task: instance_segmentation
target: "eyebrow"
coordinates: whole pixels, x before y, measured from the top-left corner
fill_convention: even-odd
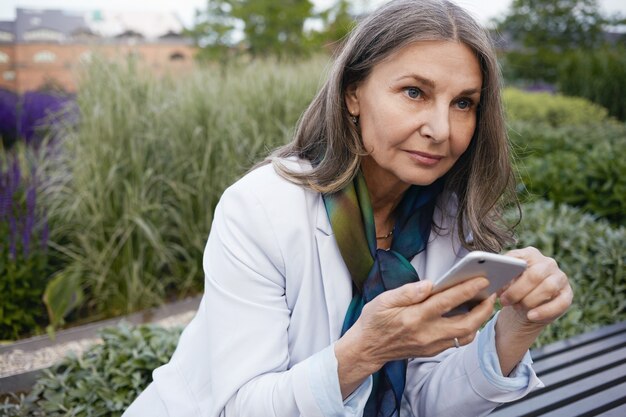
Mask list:
[[[403,80],[408,78],[416,80],[421,83],[431,88],[435,88],[436,84],[433,80],[426,78],[420,76],[415,74],[410,74],[399,77],[395,82]],[[481,94],[481,88],[471,88],[461,91],[460,95],[466,95]]]

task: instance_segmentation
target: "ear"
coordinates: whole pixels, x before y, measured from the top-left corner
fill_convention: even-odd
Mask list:
[[[345,100],[347,108],[350,114],[354,116],[359,116],[360,112],[360,109],[358,97],[358,84],[354,83],[348,86],[345,93]]]

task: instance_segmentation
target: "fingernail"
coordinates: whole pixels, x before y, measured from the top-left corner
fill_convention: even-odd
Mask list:
[[[528,311],[527,317],[529,320],[534,321],[539,319],[539,313],[535,311],[530,311],[529,313]]]

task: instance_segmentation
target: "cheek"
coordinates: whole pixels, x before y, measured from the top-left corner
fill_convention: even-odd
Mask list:
[[[455,125],[455,129],[452,136],[451,149],[451,153],[457,158],[461,156],[469,146],[475,131],[476,124],[474,120],[461,122]]]
[[[360,125],[362,140],[366,150],[373,151],[379,150],[380,151],[395,146],[396,142],[401,141],[397,138],[398,122],[393,119],[393,114],[388,115],[383,111],[371,112],[369,118],[361,120]]]

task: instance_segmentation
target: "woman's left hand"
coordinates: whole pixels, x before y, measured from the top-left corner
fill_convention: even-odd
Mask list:
[[[496,347],[503,376],[507,375],[514,369],[546,325],[552,322],[565,313],[571,304],[573,297],[573,292],[567,277],[560,269],[554,259],[542,255],[540,251],[532,247],[513,250],[505,254],[527,261],[528,267],[524,273],[512,282],[500,295],[500,300],[503,308],[498,317],[496,325]]]
[[[527,262],[528,267],[524,273],[510,284],[500,295],[500,300],[503,307],[510,307],[516,314],[517,324],[524,327],[544,327],[555,320],[567,311],[572,302],[573,292],[568,279],[564,272],[559,269],[557,262],[553,259],[542,255],[540,251],[532,247],[509,251],[506,255],[522,259]]]

